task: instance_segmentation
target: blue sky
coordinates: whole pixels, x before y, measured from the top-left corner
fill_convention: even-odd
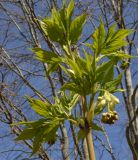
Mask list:
[[[105,125],[104,125],[106,129],[108,135],[116,157],[119,157],[116,159],[120,160],[123,159],[132,160],[131,152],[130,152],[125,136],[125,128],[128,122],[127,117],[127,115],[125,109],[125,105],[122,99],[122,98],[121,94],[117,95],[121,102],[116,108],[119,113],[120,117],[119,121],[114,125],[113,126]],[[14,139],[16,137],[11,135],[6,138],[2,138],[0,142],[0,160],[21,160],[21,155],[17,158],[19,150],[23,148],[26,151],[31,152],[25,146],[25,149],[22,143],[16,143],[15,144]],[[14,49],[15,47],[25,45],[25,41],[24,43],[20,38],[20,34],[17,29],[14,25],[12,25],[8,27],[10,27],[10,32],[9,30],[8,36],[13,35],[13,37],[9,39],[9,41],[5,46],[6,49],[9,50],[12,55],[14,54]],[[35,77],[30,80],[30,82],[44,94],[49,97],[50,91],[48,88],[47,81],[44,77]],[[91,21],[97,26],[99,22],[99,17],[102,17],[101,12],[99,8],[94,8],[95,5],[96,7],[96,3],[88,8],[97,14],[96,16],[92,16]],[[36,71],[40,69],[41,67],[42,66],[35,61],[36,63],[30,65],[30,61],[24,61],[20,66],[24,69],[33,70],[35,69]],[[136,13],[135,8],[127,7],[128,8],[124,11],[127,15],[125,18],[128,20],[125,22],[131,22],[132,18],[137,16]],[[19,99],[23,99],[26,95],[31,95],[33,94],[31,90],[24,86],[20,86],[20,91],[18,92],[19,98]],[[37,119],[38,117],[31,109],[27,103],[23,106],[22,106],[24,111],[30,119]],[[88,18],[88,23],[85,28],[84,31],[85,36],[90,35],[93,31],[94,30],[93,25]],[[8,126],[1,123],[0,126],[0,137],[6,134],[10,133]],[[102,152],[102,148],[100,142],[95,142],[96,150],[97,160],[100,160],[100,156]],[[45,5],[41,6],[37,5],[36,8],[36,12],[37,12],[39,16],[43,16],[44,11],[42,10],[45,10]],[[29,50],[27,49],[31,47],[31,45],[26,45],[28,46],[23,47],[20,49],[20,53],[27,54],[31,54]],[[137,72],[138,64],[136,59],[135,59],[131,61],[134,64],[131,69],[132,69],[133,73]],[[103,155],[102,160],[109,160],[111,159],[108,153],[104,151]],[[13,4],[6,4],[6,6],[9,10],[13,11],[14,9],[17,13],[17,7],[13,8]],[[0,45],[3,41],[4,37],[4,32],[5,28],[2,28],[0,32],[1,34],[0,41]],[[7,78],[7,83],[10,83],[11,78],[15,79],[15,75],[11,73]],[[94,137],[95,139],[95,135],[101,135],[102,140],[106,143],[105,138],[101,133],[94,132]],[[15,148],[15,152],[2,152],[7,150]],[[134,78],[134,86],[136,83],[138,78],[137,73]],[[24,31],[24,24],[20,24],[21,29]],[[135,40],[136,45],[138,45],[138,35]],[[55,160],[56,160],[57,156],[57,152],[55,155],[51,152],[52,156],[55,156]],[[4,22],[5,21],[0,21],[1,27]],[[111,15],[109,13],[108,18],[111,18]],[[5,15],[1,15],[1,18],[5,17]],[[134,49],[133,52],[136,53],[136,49]],[[129,24],[128,27],[132,27]],[[26,154],[27,159],[28,155]],[[85,3],[87,2],[86,0]],[[40,7],[41,9],[38,8]],[[58,141],[57,144],[59,143]]]

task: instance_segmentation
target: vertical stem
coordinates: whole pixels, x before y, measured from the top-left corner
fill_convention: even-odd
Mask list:
[[[88,113],[87,112],[87,108],[86,99],[85,95],[84,98],[82,95],[81,99],[82,97],[82,102],[83,112],[85,120],[86,138],[87,145],[89,156],[89,160],[95,160],[95,154],[94,150],[93,141],[91,133],[91,128],[87,119],[86,118]]]
[[[92,160],[97,160],[95,158],[95,154],[94,149],[92,136],[91,131],[89,128],[87,135],[86,136],[87,146],[89,155],[89,159]]]
[[[82,143],[84,144],[82,144],[83,146],[83,152],[84,158],[85,160],[89,160],[89,157],[87,145],[86,139],[85,137]]]
[[[70,160],[68,150],[68,138],[67,131],[64,125],[61,125],[60,129],[61,127],[62,137],[62,143],[61,147],[63,156],[63,159],[68,160]]]

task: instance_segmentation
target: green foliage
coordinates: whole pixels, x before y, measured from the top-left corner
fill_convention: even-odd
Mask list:
[[[92,123],[92,129],[96,131],[100,131],[103,132],[103,128],[94,123]]]
[[[25,140],[32,139],[33,141],[33,154],[37,152],[43,142],[55,141],[56,139],[56,133],[61,123],[68,119],[72,122],[76,122],[74,121],[71,115],[71,112],[73,108],[76,104],[80,95],[71,93],[69,98],[68,99],[64,92],[61,92],[61,98],[55,97],[55,104],[51,104],[46,102],[40,101],[42,100],[35,99],[28,97],[27,98],[33,110],[38,114],[44,118],[37,121],[31,122],[21,122],[18,124],[23,124],[27,126],[21,133],[16,140]]]
[[[71,97],[67,98],[64,92],[60,92],[62,93],[62,96],[60,98],[56,97],[54,98],[56,103],[52,104],[46,102],[40,101],[42,100],[35,99],[28,97],[27,98],[30,103],[31,106],[34,111],[41,116],[45,117],[47,119],[54,119],[55,117],[61,120],[63,120],[67,118],[71,115],[71,111],[76,104],[78,100],[79,96],[78,94],[73,94],[69,96]]]
[[[102,113],[107,106],[108,111],[113,111],[116,105],[120,101],[112,94],[116,92],[121,91],[118,87],[121,82],[123,74],[117,75],[114,74],[115,69],[119,62],[132,57],[122,51],[119,49],[127,44],[125,39],[132,31],[128,29],[122,29],[116,30],[116,25],[115,24],[110,27],[107,32],[102,21],[99,26],[92,35],[93,43],[91,44],[84,44],[92,49],[92,53],[88,53],[85,49],[82,49],[81,56],[76,48],[72,49],[72,46],[76,44],[81,36],[84,26],[86,19],[86,14],[81,15],[72,20],[74,8],[74,0],[71,0],[67,8],[65,1],[61,10],[52,9],[51,18],[44,18],[40,23],[44,31],[48,37],[51,41],[59,43],[60,47],[62,48],[63,56],[60,56],[53,52],[44,50],[40,48],[33,48],[32,51],[36,53],[37,59],[44,63],[48,63],[48,73],[52,74],[54,70],[56,72],[59,66],[62,72],[67,78],[60,90],[53,99],[54,99],[54,104],[46,102],[28,97],[28,100],[33,110],[43,118],[37,121],[33,122],[22,122],[18,124],[24,124],[26,127],[16,140],[24,140],[33,139],[33,153],[37,152],[43,142],[54,142],[56,139],[56,133],[58,129],[62,123],[67,120],[71,122],[75,125],[79,127],[78,138],[80,140],[86,136],[88,127],[92,128],[94,130],[99,131],[103,131],[101,127],[94,123],[93,122],[94,117]],[[83,116],[74,117],[72,111],[77,105],[78,101],[81,101]]]
[[[61,57],[54,53],[55,52],[46,51],[40,48],[33,48],[32,51],[35,52],[36,56],[36,58],[42,62],[47,63],[48,64],[47,73],[51,73],[55,71],[57,71],[57,69],[59,65],[59,64],[61,61]]]
[[[86,95],[91,94],[94,88],[95,70],[95,60],[92,56],[85,52],[86,59],[79,56],[76,56],[75,59],[66,59],[68,60],[64,62],[68,65],[69,69],[62,66],[61,66],[64,71],[72,80],[71,82],[68,82],[63,85],[62,90],[69,90],[74,91],[79,94],[82,95]]]
[[[91,47],[95,53],[95,54],[99,55],[100,54],[108,54],[112,53],[116,51],[122,47],[126,45],[127,45],[127,43],[125,39],[131,32],[132,34],[132,30],[128,29],[118,29],[117,31],[115,30],[116,26],[114,23],[109,29],[107,33],[106,32],[104,28],[104,25],[102,21],[100,25],[93,34],[92,36],[93,40],[93,45],[92,43]]]
[[[38,121],[30,122],[20,122],[20,124],[23,124],[27,126],[16,139],[17,140],[27,140],[32,139],[33,141],[33,152],[32,154],[36,153],[40,147],[43,142],[47,142],[53,140],[51,141],[55,141],[57,136],[56,137],[56,133],[58,129],[60,122],[60,120],[56,118],[54,118],[54,119],[50,121],[45,119],[39,119]],[[51,135],[52,133],[52,137]]]
[[[110,92],[111,93],[117,92],[118,90],[118,86],[121,82],[122,78],[122,74],[119,74],[121,75],[117,75],[119,76],[115,79],[106,83],[105,82],[104,89]]]
[[[79,39],[82,32],[83,27],[85,23],[86,18],[86,14],[85,13],[81,15],[74,19],[71,24],[70,29],[70,34],[69,39],[71,43],[72,44],[76,44]]]
[[[96,81],[100,83],[102,85],[104,83],[109,82],[107,81],[112,81],[114,77],[114,66],[116,63],[116,61],[112,60],[111,60],[107,62],[103,62],[100,66],[97,67],[96,74],[97,72],[96,77]]]
[[[52,10],[52,14],[50,18],[44,18],[40,23],[44,31],[52,41],[59,43],[61,46],[71,44],[76,44],[80,37],[82,32],[83,27],[85,23],[86,18],[86,14],[83,14],[77,17],[73,20],[72,21],[72,17],[74,9],[74,0],[71,0],[67,8],[64,4],[62,9],[57,11],[54,7]]]
[[[72,14],[73,16],[74,6],[74,0],[71,0],[67,8],[67,16],[69,20],[69,22],[71,22]],[[70,25],[70,24],[69,23],[69,25]]]
[[[80,129],[77,136],[79,142],[80,140],[85,138],[86,134],[85,130],[81,129]]]

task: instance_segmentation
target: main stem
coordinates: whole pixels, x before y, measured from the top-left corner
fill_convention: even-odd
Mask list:
[[[89,156],[89,160],[97,160],[95,158],[95,154],[94,149],[92,136],[90,128],[86,136],[87,145]]]

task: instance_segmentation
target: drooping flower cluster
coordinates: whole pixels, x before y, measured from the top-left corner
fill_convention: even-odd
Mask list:
[[[102,119],[100,120],[104,123],[110,124],[114,124],[116,120],[118,120],[119,117],[116,111],[114,111],[115,105],[119,103],[119,99],[112,94],[107,91],[105,91],[104,95],[99,97],[98,96],[98,100],[97,107],[104,108],[107,104],[108,112],[102,114]]]
[[[101,120],[103,123],[110,124],[114,124],[116,120],[120,119],[119,118],[118,113],[115,111],[108,111],[110,112],[103,113],[102,116]]]
[[[119,103],[119,99],[112,94],[107,91],[105,91],[104,95],[99,97],[98,96],[98,100],[97,107],[102,107],[106,105],[107,105],[109,111],[113,111],[115,106],[115,105]]]

